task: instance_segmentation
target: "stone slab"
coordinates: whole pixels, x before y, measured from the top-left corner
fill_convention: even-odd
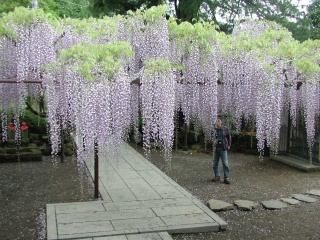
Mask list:
[[[291,205],[295,205],[300,203],[300,201],[292,198],[280,198],[280,200]]]
[[[221,218],[219,216],[206,206],[199,200],[195,198],[193,199],[193,203],[199,207],[201,209],[216,222],[219,224],[219,230],[224,230],[226,229],[228,224]]]
[[[83,202],[68,204],[58,204],[54,205],[57,215],[60,214],[72,213],[89,212],[101,212],[105,211],[105,209],[103,203],[104,202],[96,201],[92,201],[90,202]]]
[[[55,207],[54,205],[47,205],[46,207],[47,223],[51,223],[52,224],[47,224],[47,239],[58,239],[57,232],[56,216],[56,212]]]
[[[123,180],[118,174],[116,171],[107,171],[107,174],[105,174],[101,176],[99,176],[101,181],[107,189],[113,189],[122,188],[126,188],[127,186],[125,182]]]
[[[64,224],[58,224],[58,234],[61,235],[68,235],[81,234],[85,233],[86,234],[90,233],[94,233],[106,231],[111,231],[115,230],[113,226],[110,221],[100,221],[92,222],[88,222],[82,221],[84,222],[75,222]]]
[[[210,223],[201,223],[201,224],[183,225],[172,225],[168,231],[170,234],[185,233],[192,233],[207,232],[211,232],[215,231],[216,232],[221,230],[220,226],[216,225],[218,224]]]
[[[70,240],[71,239],[78,239],[89,238],[93,236],[95,237],[110,236],[118,236],[135,234],[139,234],[139,232],[137,230],[133,231],[134,230],[128,231],[123,231],[125,230],[120,231],[116,231],[104,230],[106,231],[102,231],[91,233],[82,233],[74,234],[60,235],[59,234],[58,239]]]
[[[161,219],[167,226],[184,225],[191,225],[199,223],[208,223],[213,222],[211,218],[208,215],[204,214],[192,214],[188,215],[183,215],[165,216],[161,217]]]
[[[307,192],[305,193],[307,194],[316,196],[320,197],[320,189],[313,189]]]
[[[127,235],[127,240],[172,240],[171,236],[167,233],[147,233],[145,234],[141,234]]]
[[[63,214],[61,213],[57,215],[57,219],[52,221],[57,221],[58,238],[63,239],[82,237],[90,237],[90,235],[100,236],[107,235],[131,233],[165,231],[177,233],[182,232],[215,231],[220,231],[220,224],[215,221],[210,214],[208,214],[196,205],[190,205],[191,200],[185,201],[181,200],[167,199],[165,203],[160,201],[153,203],[153,201],[136,201],[132,203],[120,202],[122,203],[104,202],[103,205],[107,207],[105,212],[97,211],[99,212],[91,211],[88,207],[86,212],[72,213],[69,209],[75,209],[70,202],[70,207],[66,207],[66,204],[62,204],[68,213]],[[190,204],[183,206],[174,206],[176,202],[184,204]],[[163,206],[166,202],[169,205],[162,207],[152,208],[153,205]],[[210,210],[202,204],[207,210]],[[55,205],[49,204],[50,207]],[[56,238],[49,238],[52,239],[58,239]],[[91,202],[95,204],[96,202]]]
[[[127,237],[127,235],[122,235],[120,236],[116,236],[100,237],[90,238],[90,240],[125,240],[129,239]]]
[[[128,235],[112,236],[97,237],[89,238],[81,238],[81,240],[172,240],[172,237],[166,232],[161,232],[157,233],[150,233],[132,234]],[[79,238],[78,240],[80,240]]]
[[[185,198],[179,198],[175,199],[165,199],[155,200],[149,201],[151,200],[143,201],[136,201],[126,202],[125,204],[122,202],[105,202],[103,201],[102,203],[106,211],[124,210],[129,209],[150,208],[160,207],[164,207],[185,206],[192,205],[193,203],[194,202],[189,199]],[[70,203],[71,205],[74,203]]]
[[[283,202],[279,200],[270,200],[266,201],[262,201],[261,204],[267,209],[272,210],[283,209],[288,207],[288,205]]]
[[[141,188],[135,187],[137,188],[131,188],[131,190],[135,196],[136,196],[137,200],[149,200],[158,199],[162,199],[162,197],[155,191],[151,188]]]
[[[270,159],[278,161],[284,163],[288,165],[302,170],[306,172],[309,172],[320,171],[320,167],[319,165],[309,164],[311,163],[307,160],[300,158],[296,157],[298,156],[284,155],[272,155],[274,154],[270,155]]]
[[[167,180],[166,180],[157,173],[158,172],[152,171],[137,171],[142,178],[146,181],[152,186],[165,185],[170,185]]]
[[[177,215],[195,214],[202,214],[203,212],[200,208],[194,205],[190,205],[186,206],[170,207],[152,208],[152,209],[155,214],[160,217]]]
[[[308,203],[312,203],[316,202],[317,199],[310,197],[306,195],[300,194],[293,194],[291,197],[300,201]]]
[[[136,230],[142,227],[143,225],[143,227],[151,230],[152,229],[158,227],[166,227],[165,223],[158,217],[153,217],[151,218],[140,218],[130,219],[118,220],[114,220],[113,219],[112,224],[116,231],[117,230]]]
[[[161,197],[165,199],[172,198],[180,198],[185,197],[185,195],[175,187],[171,185],[162,185],[160,186],[155,186],[155,190]]]
[[[127,209],[125,210],[107,211],[101,212],[85,212],[79,213],[65,214],[61,214],[57,215],[57,222],[58,224],[62,223],[83,222],[107,221],[123,219],[142,218],[147,218],[156,217],[156,215],[152,209]]]
[[[210,200],[209,200],[207,204],[208,204],[209,208],[214,211],[225,211],[234,209],[234,206],[231,204],[220,200],[212,199]]]
[[[136,197],[129,188],[118,188],[116,189],[110,189],[107,191],[112,201],[122,201],[124,202],[129,201],[133,201],[138,199]]]
[[[235,203],[234,204],[241,210],[250,211],[256,208],[257,206],[258,208],[258,203],[252,201],[246,200],[237,200],[233,202]]]

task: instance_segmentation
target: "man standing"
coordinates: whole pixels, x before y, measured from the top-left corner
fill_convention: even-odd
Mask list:
[[[224,183],[229,184],[230,184],[229,171],[228,159],[227,154],[227,150],[229,150],[231,145],[231,136],[229,131],[227,127],[222,125],[222,120],[218,119],[216,123],[216,127],[215,140],[214,142],[215,146],[214,161],[213,168],[215,176],[212,180],[213,182],[220,181],[220,175],[219,160],[220,156],[222,161],[223,166],[224,176]]]

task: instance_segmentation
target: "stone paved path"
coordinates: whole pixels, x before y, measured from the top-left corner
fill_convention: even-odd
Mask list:
[[[128,145],[124,143],[119,159],[110,159],[108,164],[100,164],[99,173],[100,182],[99,191],[104,201],[99,201],[80,203],[47,204],[47,234],[48,240],[53,239],[75,239],[79,238],[98,239],[109,239],[107,238],[99,238],[105,236],[113,236],[124,237],[118,239],[134,239],[132,234],[140,234],[138,239],[167,239],[165,238],[142,238],[142,233],[148,233],[161,234],[158,232],[179,233],[184,233],[214,231],[219,231],[227,228],[227,223],[209,209],[201,202],[171,179],[141,155]],[[93,166],[92,162],[88,162],[87,165],[93,177]]]

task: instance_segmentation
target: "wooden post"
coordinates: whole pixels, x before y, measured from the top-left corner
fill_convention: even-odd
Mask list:
[[[61,163],[65,162],[64,161],[64,136],[62,127],[62,123],[61,126]]]
[[[98,145],[95,139],[94,148],[94,175],[95,191],[95,198],[99,198],[99,162],[98,153],[99,153],[98,149]]]
[[[184,127],[184,143],[183,150],[187,151],[188,150],[187,139],[188,130],[188,126],[185,122]]]

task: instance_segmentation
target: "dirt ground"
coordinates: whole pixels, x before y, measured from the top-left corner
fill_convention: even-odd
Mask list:
[[[0,240],[6,240],[21,239],[25,240],[46,239],[46,222],[45,203],[51,203],[85,201],[93,200],[93,187],[92,180],[86,169],[72,158],[67,158],[64,164],[49,157],[44,157],[42,162],[0,164]],[[150,161],[167,173],[170,177],[198,198],[204,203],[211,199],[216,199],[231,203],[239,199],[249,200],[257,202],[288,197],[292,194],[303,193],[312,189],[320,189],[320,172],[306,173],[278,162],[273,161],[266,157],[261,161],[258,156],[229,153],[230,176],[232,181],[230,185],[222,183],[214,183],[210,181],[213,176],[212,165],[212,155],[197,153],[189,153],[173,152],[171,171],[167,170],[167,166],[159,152],[152,152]],[[179,234],[171,236],[177,240],[184,239],[188,240],[209,239],[296,239],[320,239],[320,197],[316,197],[317,201],[313,203],[303,203],[281,210],[266,210],[261,205],[255,210],[248,212],[237,210],[216,213],[229,224],[226,231],[196,234]],[[142,152],[141,148],[137,148],[138,152]]]
[[[171,163],[171,171],[166,170],[166,165],[163,159],[158,152],[151,153],[151,161],[179,184],[201,200],[204,203],[211,199],[216,199],[231,203],[237,200],[250,200],[260,203],[261,201],[277,199],[284,197],[288,197],[292,194],[304,193],[312,189],[320,189],[320,172],[307,173],[276,161],[271,160],[266,156],[262,160],[257,156],[232,153],[228,152],[231,184],[227,185],[221,182],[217,183],[210,182],[213,175],[212,165],[213,161],[212,155],[199,153],[183,153],[179,152],[173,152],[173,157]],[[232,239],[306,239],[313,240],[320,239],[320,197],[314,197],[318,200],[314,203],[302,203],[280,210],[267,210],[259,203],[259,207],[252,211],[242,211],[237,209],[216,213],[229,224],[226,231],[215,233],[189,234],[177,234],[172,237],[177,240],[184,239],[189,240],[208,239],[217,239],[221,240]],[[141,152],[141,149],[136,149]]]

